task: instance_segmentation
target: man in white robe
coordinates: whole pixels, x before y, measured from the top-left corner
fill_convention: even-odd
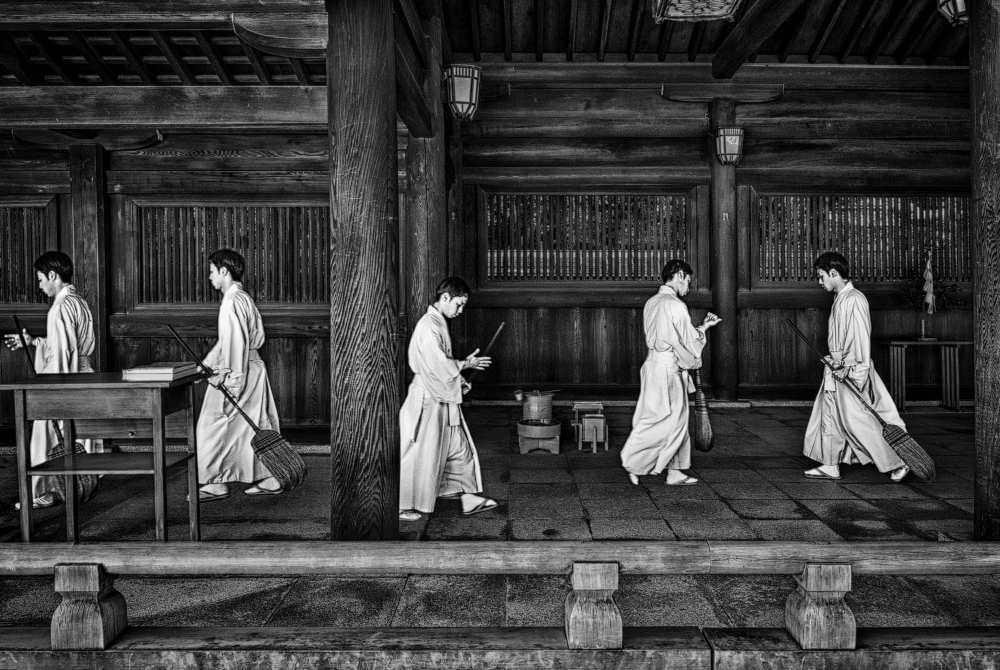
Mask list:
[[[447,322],[461,314],[468,300],[469,286],[459,277],[448,277],[438,285],[435,301],[416,325],[408,347],[408,362],[414,376],[399,414],[401,446],[400,471],[400,521],[416,521],[425,513],[433,513],[437,497],[460,497],[464,515],[470,515],[496,507],[497,501],[478,495],[483,487],[477,452],[461,409],[463,395],[471,387],[460,374],[463,369],[483,370],[491,364],[491,357],[476,357],[478,349],[464,359],[454,359]]]
[[[803,473],[809,478],[840,479],[839,463],[874,463],[880,472],[891,472],[892,481],[902,481],[909,469],[882,436],[882,426],[839,379],[854,382],[886,422],[897,425],[905,430],[905,426],[885,385],[872,364],[870,339],[871,325],[868,301],[850,280],[849,264],[845,257],[835,252],[826,252],[817,257],[814,264],[819,284],[826,290],[835,294],[828,327],[829,361],[836,371],[824,365],[824,377],[805,434],[803,454],[821,464]]]
[[[37,374],[57,374],[93,372],[90,358],[95,348],[92,315],[88,305],[77,293],[72,281],[73,265],[68,255],[58,251],[48,251],[33,262],[40,290],[53,300],[47,314],[45,337],[32,337],[25,329],[22,334],[27,345],[35,348],[34,369]],[[30,460],[33,467],[47,460],[52,449],[60,442],[64,422],[59,422],[58,432],[54,421],[38,420],[33,422],[30,445]],[[49,507],[59,502],[59,496],[48,487],[53,480],[49,477],[33,477],[33,507]],[[5,335],[6,344],[12,351],[21,348],[20,337],[15,333]],[[87,453],[93,450],[93,440],[81,440]]]
[[[210,283],[223,294],[218,317],[218,341],[202,362],[217,374],[209,380],[196,430],[201,501],[219,500],[230,496],[228,482],[256,483],[244,491],[248,495],[266,495],[283,493],[279,483],[257,457],[251,444],[255,432],[215,386],[222,384],[261,429],[279,431],[279,416],[269,383],[267,371],[258,351],[265,341],[262,319],[252,299],[241,284],[246,264],[241,254],[228,249],[214,251],[209,257]]]
[[[689,393],[695,391],[687,370],[701,368],[701,353],[706,343],[705,331],[721,321],[715,314],[708,313],[700,327],[693,326],[686,304],[680,299],[689,292],[692,270],[685,261],[674,259],[665,264],[661,274],[663,284],[656,295],[649,299],[644,306],[643,319],[648,355],[640,370],[641,389],[632,421],[632,430],[622,449],[621,461],[633,484],[638,484],[640,475],[658,475],[667,470],[666,485],[688,485],[697,483],[697,479],[681,471],[690,467]]]

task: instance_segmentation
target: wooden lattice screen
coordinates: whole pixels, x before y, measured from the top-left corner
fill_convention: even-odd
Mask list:
[[[932,251],[932,267],[936,281],[969,282],[972,276],[968,197],[964,195],[864,195],[758,194],[752,201],[750,211],[751,226],[757,240],[759,283],[797,283],[814,281],[813,260],[822,251],[834,250],[844,254],[852,265],[852,274],[858,281],[886,283],[911,281],[923,272],[928,250]]]
[[[671,258],[687,256],[688,201],[685,194],[601,193],[572,194],[484,192],[481,201],[481,210],[484,223],[487,279],[495,281],[570,281],[593,280],[631,281],[657,280],[663,264]]]
[[[0,246],[4,260],[0,265],[0,303],[32,303],[45,302],[47,298],[39,291],[33,261],[44,251],[58,248],[56,212],[54,198],[40,200],[0,200]]]
[[[330,233],[327,206],[318,204],[144,204],[136,207],[138,260],[142,275],[139,290],[140,303],[203,303],[217,301],[217,295],[208,282],[207,253],[218,248],[232,248],[242,254],[248,263],[244,285],[257,301],[263,303],[325,303],[329,301],[328,264]]]

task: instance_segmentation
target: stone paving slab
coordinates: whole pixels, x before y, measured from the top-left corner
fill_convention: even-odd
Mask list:
[[[515,540],[588,540],[592,538],[587,520],[581,516],[579,517],[536,518],[515,518],[510,521],[510,539]]]
[[[503,575],[423,575],[407,578],[390,626],[399,627],[446,627],[460,625],[475,627],[490,626],[502,626],[506,618],[506,582]]]
[[[617,518],[597,518],[591,517],[589,523],[591,536],[595,540],[645,540],[666,541],[677,540],[676,536],[671,530],[669,525],[661,518],[652,519],[648,518],[625,519]]]

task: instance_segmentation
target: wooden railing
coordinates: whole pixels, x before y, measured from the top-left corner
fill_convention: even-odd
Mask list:
[[[428,574],[568,574],[572,589],[565,600],[565,636],[568,649],[618,649],[622,647],[622,618],[613,598],[620,575],[734,574],[739,575],[795,574],[798,585],[786,603],[785,628],[803,649],[855,649],[856,631],[854,616],[844,599],[853,575],[1000,574],[1000,542],[961,542],[939,543],[903,542],[839,543],[701,541],[693,542],[513,542],[408,542],[346,543],[308,542],[119,543],[76,545],[50,544],[13,544],[0,547],[0,576],[54,575],[56,591],[64,598],[51,620],[52,649],[99,650],[108,648],[127,626],[126,601],[114,588],[112,575],[363,575],[374,576]]]

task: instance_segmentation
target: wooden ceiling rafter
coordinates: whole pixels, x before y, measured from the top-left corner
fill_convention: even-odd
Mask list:
[[[805,0],[773,0],[769,2],[758,2],[753,5],[729,34],[717,50],[712,62],[713,77],[725,79],[732,77],[744,61],[758,52],[760,48],[800,7]]]
[[[633,0],[631,21],[626,50],[626,57],[629,62],[635,61],[639,38],[639,33],[647,3],[642,0]]]
[[[880,24],[874,24],[874,36],[866,53],[866,59],[869,64],[875,64],[887,46],[896,35],[898,30],[906,27],[906,23],[899,18],[904,15],[905,6],[910,0],[894,0],[890,6],[887,15],[882,19]]]
[[[915,47],[921,42],[931,28],[938,20],[939,12],[934,4],[928,2],[928,6],[925,10],[923,17],[917,20],[915,27],[911,25],[911,30],[907,33],[900,46],[893,55],[895,61],[900,64],[904,63],[908,57],[916,51]]]
[[[247,59],[259,81],[264,84],[271,84],[272,80],[271,76],[266,67],[262,59],[253,47],[241,41],[241,47]]]
[[[800,33],[802,27],[808,19],[809,15],[809,8],[807,4],[803,4],[799,9],[786,24],[785,33],[781,39],[781,45],[778,49],[777,56],[779,62],[783,63],[787,62],[791,47]]]
[[[21,53],[14,40],[7,34],[0,33],[0,65],[3,65],[17,81],[20,85],[31,85],[33,81],[28,65]]]
[[[111,31],[109,34],[112,43],[123,57],[144,85],[151,85],[156,82],[130,45],[127,37],[123,37],[118,31]]]
[[[574,61],[574,53],[576,49],[577,22],[579,7],[578,0],[570,0],[569,11],[569,23],[567,35],[567,40],[566,57],[568,62]]]
[[[169,37],[165,36],[159,31],[151,31],[151,35],[154,42],[169,65],[171,69],[184,85],[189,86],[195,84],[195,77],[187,66],[174,51],[169,42]]]
[[[828,41],[849,0],[840,0],[827,18],[822,32],[814,42],[809,50],[808,59],[808,63],[815,63]]]
[[[701,22],[695,24],[688,43],[687,52],[687,60],[690,62],[695,62],[701,49],[705,34],[705,24]]]
[[[204,54],[217,78],[225,85],[231,85],[233,81],[228,72],[222,59],[209,38],[203,31],[194,31],[193,36]]]
[[[37,50],[45,62],[59,78],[68,83],[73,84],[77,83],[77,78],[71,75],[61,64],[57,56],[55,56],[49,48],[47,42],[47,36],[43,33],[29,32],[27,35],[28,40]]]
[[[303,64],[300,59],[292,57],[287,57],[288,63],[293,73],[300,84],[305,85],[311,84],[310,78]]]
[[[513,17],[511,0],[502,0],[502,17],[503,33],[504,57],[506,61],[512,61],[513,23]]]
[[[104,60],[88,41],[85,34],[80,32],[73,32],[69,34],[70,41],[79,49],[88,65],[94,68],[97,72],[103,83],[111,85],[117,83],[118,77],[108,67]]]
[[[849,39],[846,45],[838,56],[838,62],[843,63],[850,57],[854,49],[860,40],[861,36],[867,29],[872,18],[879,7],[879,3],[875,2],[870,2],[867,9],[857,22],[852,26]]]
[[[668,54],[671,40],[676,22],[666,21],[661,24],[657,50],[657,58],[659,62],[665,62]]]
[[[535,0],[534,5],[535,51],[536,61],[540,62],[544,60],[545,12],[545,0]]]
[[[470,25],[470,31],[472,52],[472,56],[475,61],[482,61],[482,56],[480,30],[480,20],[478,0],[472,0],[467,3]]]
[[[599,37],[599,41],[597,51],[597,58],[598,62],[603,62],[605,58],[610,28],[611,14],[613,10],[614,0],[601,0],[601,13]]]

